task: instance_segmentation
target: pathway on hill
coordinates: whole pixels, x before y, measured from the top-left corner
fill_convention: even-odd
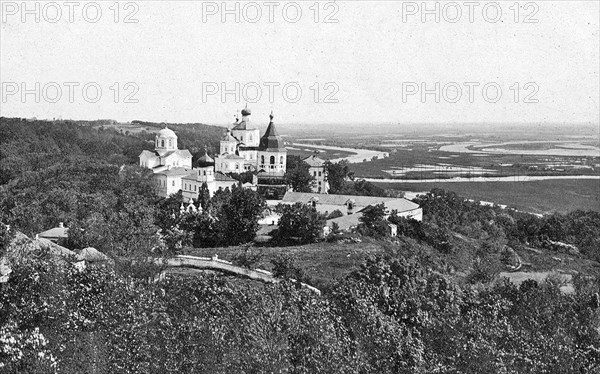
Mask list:
[[[180,255],[173,258],[167,258],[151,259],[157,264],[168,268],[179,269],[189,269],[193,271],[200,271],[209,270],[216,271],[227,274],[268,283],[279,283],[281,279],[274,277],[272,273],[264,270],[258,269],[252,270],[234,265],[230,262],[219,259],[216,256],[212,258],[199,257],[183,255]],[[320,295],[320,290],[304,283],[299,283],[302,287],[307,289]],[[291,279],[292,283],[298,281]]]

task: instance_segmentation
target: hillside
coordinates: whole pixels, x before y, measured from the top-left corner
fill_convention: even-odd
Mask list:
[[[0,194],[0,373],[161,373],[172,371],[183,373],[494,373],[502,372],[593,373],[600,371],[600,317],[599,284],[600,212],[574,211],[541,217],[468,200],[453,192],[437,189],[413,199],[423,208],[423,223],[393,215],[386,219],[383,208],[372,207],[353,233],[335,231],[321,239],[323,218],[313,207],[300,204],[286,208],[273,243],[254,243],[266,202],[257,192],[236,186],[209,196],[202,192],[195,203],[203,212],[181,212],[182,193],[165,198],[156,197],[151,171],[136,167],[136,153],[148,145],[143,136],[87,125],[1,119],[3,181]],[[230,260],[237,267],[271,270],[277,283],[265,284],[212,271],[165,274],[164,259],[184,253]],[[55,245],[27,238],[63,221],[69,229],[69,237]],[[82,249],[91,247],[112,259],[96,263],[81,257]],[[398,226],[398,238],[386,236],[389,222]],[[311,292],[290,278],[317,287],[321,292]],[[284,223],[297,230],[283,231]],[[26,246],[15,245],[14,237]],[[503,280],[506,273],[514,283]]]

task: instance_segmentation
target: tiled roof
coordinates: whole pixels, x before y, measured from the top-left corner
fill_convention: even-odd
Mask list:
[[[347,230],[358,225],[360,222],[359,218],[363,215],[361,214],[354,214],[350,215],[343,215],[345,216],[335,218],[327,221],[327,226],[332,226],[332,223],[337,223],[339,227],[339,229],[343,230]]]
[[[326,161],[315,156],[310,156],[302,161],[306,162],[309,166],[314,167],[322,167]]]
[[[319,204],[344,206],[349,200],[353,201],[355,207],[359,208],[384,203],[388,209],[403,212],[413,210],[419,208],[419,205],[403,198],[381,197],[360,196],[348,195],[321,194],[315,193],[305,193],[288,191],[282,200],[282,202],[293,203],[299,202],[304,203],[308,203],[314,199]]]
[[[234,125],[233,130],[246,130],[247,128],[246,124],[247,125],[246,121],[240,121],[242,122],[237,122],[235,126]]]
[[[285,151],[284,144],[281,138],[276,130],[275,125],[272,121],[273,117],[271,114],[271,120],[265,133],[260,140],[260,150],[267,151]]]
[[[157,174],[164,175],[168,177],[175,176],[184,176],[189,175],[192,170],[187,168],[178,167],[155,173]]]
[[[220,172],[216,172],[215,175],[215,180],[218,181],[231,181],[235,182],[236,180]]]
[[[140,155],[139,157],[144,156],[142,155],[154,156],[158,156],[158,155],[155,151],[143,150]]]

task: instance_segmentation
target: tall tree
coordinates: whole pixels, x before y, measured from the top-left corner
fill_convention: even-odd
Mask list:
[[[276,239],[283,242],[290,241],[296,241],[302,243],[308,243],[316,241],[322,235],[322,230],[325,224],[325,217],[314,208],[308,205],[300,203],[292,205],[281,205],[277,208],[281,214],[281,216],[276,234]]]
[[[342,160],[334,164],[330,161],[326,161],[325,167],[327,174],[328,181],[330,188],[329,193],[336,194],[343,193],[347,179],[353,179],[354,173],[350,169],[349,164],[347,160]]]
[[[309,165],[298,156],[292,155],[287,157],[286,173],[285,176],[286,181],[292,188],[295,192],[311,192],[314,182],[314,177],[309,172]]]

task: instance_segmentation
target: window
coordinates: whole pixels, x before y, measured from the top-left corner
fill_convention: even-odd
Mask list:
[[[315,171],[313,173],[315,178],[317,176],[317,172]]]
[[[163,147],[165,147],[165,143],[164,140],[161,140],[161,147],[165,148]]]
[[[282,156],[280,156],[280,164],[283,164],[284,162],[284,157]]]
[[[253,137],[251,133],[249,136],[249,140],[252,141],[253,139]]]
[[[320,170],[318,173],[319,178],[320,177],[322,176],[322,172]]]
[[[239,170],[239,165],[237,162],[235,165],[235,169],[238,170]]]
[[[175,182],[173,179],[172,184],[173,188],[175,186]]]
[[[244,139],[242,135],[240,138],[240,140],[243,142]]]
[[[275,164],[275,156],[271,156],[270,159],[270,164],[273,165]]]
[[[197,185],[194,185],[194,191],[197,191]]]
[[[264,164],[265,162],[265,157],[263,156],[261,156],[261,164]]]
[[[171,146],[172,148],[172,139],[169,139],[168,143],[170,148]]]

